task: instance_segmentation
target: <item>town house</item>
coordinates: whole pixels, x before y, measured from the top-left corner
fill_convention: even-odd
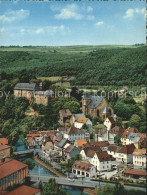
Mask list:
[[[146,149],[135,149],[133,153],[133,163],[135,166],[146,167],[146,158],[147,160],[146,153]]]
[[[75,161],[75,162],[72,166],[72,173],[77,176],[80,177],[91,177],[89,178],[96,176],[96,170],[94,166],[90,163],[85,161]]]

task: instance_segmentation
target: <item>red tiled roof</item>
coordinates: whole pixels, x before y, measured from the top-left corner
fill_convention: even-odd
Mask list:
[[[7,145],[8,143],[8,139],[6,138],[0,138],[0,144],[2,144]]]
[[[107,116],[109,117],[107,117],[112,124],[115,124],[115,121],[113,117]]]
[[[0,150],[2,150],[10,148],[10,146],[4,145],[0,145]]]
[[[102,136],[108,132],[105,130],[99,130],[98,132],[98,136]]]
[[[114,134],[122,134],[124,131],[124,129],[118,126],[116,126],[112,128],[109,132],[109,133]]]
[[[75,127],[73,125],[72,128],[71,126],[67,132],[67,134],[83,134],[83,130]]]
[[[135,148],[134,144],[130,144],[128,145],[124,145],[119,151],[118,149],[118,153],[131,154],[133,153]]]
[[[78,117],[76,121],[77,122],[82,123],[86,123],[88,120],[88,118],[82,117]]]
[[[0,179],[9,175],[19,170],[28,166],[28,165],[14,159],[9,159],[9,160],[0,165]]]
[[[91,163],[82,161],[74,161],[76,162],[72,165],[72,169],[73,168],[85,171],[89,172],[90,171],[92,166],[93,166]]]
[[[138,133],[139,132],[138,129],[133,128],[129,127],[129,128],[125,130],[121,137],[122,138],[127,138],[130,133]]]
[[[116,151],[117,150],[117,146],[109,146],[108,149],[110,151]]]
[[[100,152],[96,152],[96,154],[100,162],[109,161],[111,161],[111,157],[110,156],[107,152],[108,151],[104,151]]]
[[[147,172],[142,170],[137,170],[133,169],[129,170],[131,169],[127,169],[123,172],[126,174],[137,175],[142,176],[146,176],[147,174]]]
[[[67,148],[66,147],[64,151],[67,153],[69,153],[74,147],[74,145],[70,144]]]
[[[83,147],[83,145],[87,143],[87,140],[86,139],[82,139],[80,140],[75,140],[76,143],[78,147]]]
[[[40,189],[37,189],[29,186],[23,185],[15,189],[8,193],[8,195],[34,195],[39,192],[40,192]]]
[[[135,149],[133,153],[133,155],[142,156],[146,156],[146,149]]]

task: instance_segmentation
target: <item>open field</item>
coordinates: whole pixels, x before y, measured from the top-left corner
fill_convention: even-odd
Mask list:
[[[55,76],[53,77],[36,77],[39,79],[43,81],[45,80],[54,81],[59,81],[63,78],[59,76]]]

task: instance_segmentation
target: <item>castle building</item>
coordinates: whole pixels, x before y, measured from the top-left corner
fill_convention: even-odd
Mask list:
[[[86,116],[86,114],[90,114],[91,117],[97,116],[103,119],[106,119],[107,117],[112,115],[113,113],[113,111],[111,107],[109,106],[108,105],[104,97],[100,96],[85,94],[82,100],[82,111]]]
[[[17,97],[24,97],[28,100],[30,101],[28,102],[33,102],[37,104],[41,104],[45,106],[49,105],[48,104],[48,101],[53,98],[55,97],[54,92],[51,90],[41,91],[43,88],[42,83],[41,83],[38,88],[38,85],[34,83],[17,83],[15,87],[14,88],[14,95]]]
[[[19,97],[24,97],[30,101],[32,101],[32,97],[34,96],[34,91],[38,91],[39,89],[38,85],[34,83],[17,83],[14,88],[14,96]]]

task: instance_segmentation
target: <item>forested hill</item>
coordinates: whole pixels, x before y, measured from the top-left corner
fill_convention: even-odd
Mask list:
[[[37,49],[24,51],[13,51],[13,48],[9,51],[4,51],[0,50],[0,70],[8,72],[18,72],[26,68],[30,72],[34,73],[38,76],[42,76],[46,77],[51,76],[61,76],[65,75],[77,77],[73,84],[82,85],[86,85],[88,84],[93,85],[97,84],[104,85],[145,85],[146,83],[147,70],[146,69],[146,47],[128,48],[115,47],[111,48],[102,48],[98,47],[92,51],[80,51],[80,49],[76,49],[68,51],[68,50],[57,49],[52,52],[48,49],[44,49],[43,51]]]

